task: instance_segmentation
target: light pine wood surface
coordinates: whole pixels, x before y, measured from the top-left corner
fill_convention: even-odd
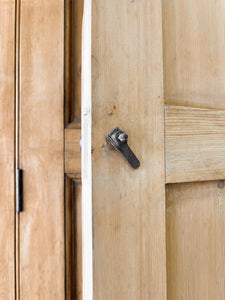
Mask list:
[[[64,18],[64,2],[60,0],[54,1],[35,0],[35,1],[22,0],[21,11],[21,134],[20,138],[21,148],[21,166],[24,170],[24,211],[20,216],[20,243],[21,291],[21,299],[57,299],[61,300],[65,298],[65,276],[64,241],[64,158],[63,141],[64,133],[63,110],[64,106],[63,91],[63,78]]]
[[[210,299],[220,300],[224,299],[225,242],[225,185],[224,181],[215,182],[211,182],[176,184],[169,184],[166,189],[167,207],[167,263],[168,299],[174,300],[179,299],[192,300],[203,299],[212,300]]]
[[[162,55],[161,12],[160,0],[140,1],[101,0],[93,2],[92,19],[92,114],[93,178],[92,182],[93,186],[94,286],[94,299],[120,300],[155,299],[159,300],[166,299],[165,225],[164,170],[164,132]],[[138,170],[133,170],[126,162],[119,153],[111,149],[106,144],[106,134],[116,125],[127,133],[130,146],[142,163]]]
[[[218,110],[225,109],[225,86],[224,82],[225,74],[225,36],[224,32],[225,12],[225,1],[197,0],[191,0],[187,1],[183,0],[162,0],[163,14],[163,43],[165,104],[204,108],[208,108]]]
[[[225,131],[225,111],[219,111],[208,109],[203,109],[188,107],[165,105],[165,149],[166,179],[166,183],[170,183],[217,180],[225,178],[225,165],[223,161],[225,145],[224,137]],[[67,128],[65,131],[65,171],[71,178],[80,178],[81,174],[81,152],[79,144],[81,133],[80,129],[73,129]]]
[[[166,183],[187,182],[192,182],[210,180],[224,179],[225,177],[225,121],[225,111],[219,111],[208,109],[200,109],[188,107],[170,106],[165,106],[165,130],[166,176]]]
[[[43,0],[21,0],[21,126],[19,132],[19,155],[20,167],[24,169],[24,211],[15,223],[14,190],[15,54],[15,1],[0,1],[0,22],[1,28],[0,67],[0,171],[1,175],[0,200],[1,205],[0,232],[0,299],[15,299],[15,278],[19,284],[17,299],[79,299],[90,300],[91,291],[87,289],[90,277],[86,277],[82,288],[81,261],[85,262],[85,277],[89,266],[92,244],[86,239],[82,250],[82,223],[86,225],[83,236],[93,236],[94,299],[101,300],[150,300],[225,300],[225,294],[225,201],[225,141],[225,37],[224,33],[225,5],[224,1],[198,0],[162,0],[137,1],[105,0],[92,1],[92,21],[90,16],[91,0],[85,0],[85,15],[82,35],[83,1]],[[117,125],[129,135],[128,143],[141,162],[139,170],[132,170],[120,154],[111,148],[106,142],[106,134]],[[84,186],[81,194],[81,155],[79,143],[82,131],[83,137],[83,170]],[[81,129],[80,117],[82,96],[83,100],[82,114],[85,127]],[[85,163],[92,158],[93,167],[92,188],[90,164]],[[15,256],[18,263],[20,282],[15,270]],[[15,247],[15,232],[18,228],[19,238]],[[64,204],[64,171],[66,175],[65,198]],[[91,191],[93,191],[93,212],[91,206]],[[90,126],[92,126],[92,145],[90,138]],[[66,21],[64,24],[64,8],[66,8]],[[83,58],[80,50],[83,41]]]
[[[0,218],[0,249],[1,253],[0,258],[0,299],[4,299],[15,300],[15,281],[14,238],[14,221],[15,223],[14,198],[14,69],[15,25],[15,1],[8,1],[0,1],[0,26],[1,30],[0,39],[0,105],[0,176],[1,180],[0,191],[0,207],[1,211]]]
[[[224,226],[225,212],[224,207],[223,182],[208,182],[202,183],[197,181],[189,184],[175,184],[169,185],[166,195],[167,201],[167,282],[168,300],[209,300],[213,299],[220,300],[225,299],[224,247],[225,241]],[[162,0],[163,12],[163,42],[164,64],[164,88],[165,104],[189,107],[192,112],[191,107],[219,110],[225,110],[225,87],[224,83],[225,73],[225,37],[224,33],[225,13],[225,1],[195,0],[184,1],[176,0]],[[221,157],[221,168],[225,157],[217,152],[224,139],[222,134],[218,145],[218,140],[207,148],[204,147],[210,140],[219,138],[218,132],[208,137],[208,129],[205,133],[201,132],[198,145],[199,152],[203,146],[204,151],[215,151],[216,157],[212,157],[214,161]],[[208,112],[209,120],[199,116],[199,123],[206,127],[208,122],[220,122],[216,130],[223,131],[223,112],[213,120],[210,112]],[[198,140],[196,136],[186,136],[187,138]],[[212,170],[212,163],[208,160],[208,167]],[[197,123],[189,126],[188,131],[192,126],[196,128]],[[179,142],[186,138],[181,136]],[[197,140],[194,146],[197,151]],[[180,129],[185,128],[180,124]],[[204,173],[209,173],[205,168]],[[187,152],[191,149],[187,147]],[[199,158],[204,159],[204,155]],[[184,163],[184,168],[188,167]]]
[[[65,173],[71,176],[81,176],[81,151],[80,146],[81,130],[79,129],[67,129],[69,128],[65,129]]]

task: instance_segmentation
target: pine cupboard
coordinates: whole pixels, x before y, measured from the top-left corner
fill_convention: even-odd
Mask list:
[[[97,300],[225,300],[225,295],[225,56],[225,5],[224,1],[191,0],[0,0],[0,206],[0,299]],[[141,163],[139,167],[133,153]]]

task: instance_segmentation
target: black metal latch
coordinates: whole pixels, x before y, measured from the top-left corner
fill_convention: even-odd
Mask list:
[[[127,161],[131,166],[131,167],[135,169],[139,168],[140,164],[140,162],[132,151],[127,143],[128,137],[129,136],[117,127],[116,127],[106,135],[107,139],[112,146],[122,154]]]
[[[19,213],[23,211],[23,170],[21,169],[16,169],[16,212]]]

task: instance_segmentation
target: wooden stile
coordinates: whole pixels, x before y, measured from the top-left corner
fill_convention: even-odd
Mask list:
[[[166,299],[165,239],[164,159],[163,92],[161,16],[161,8],[160,1],[139,1],[102,0],[93,2],[92,21],[92,113],[93,120],[92,131],[93,194],[94,280],[94,299],[128,299],[132,300],[141,299]],[[133,170],[117,152],[109,148],[105,142],[106,134],[117,125],[129,135],[129,144],[142,163],[139,170]]]
[[[15,123],[14,118],[14,98],[15,76],[14,70],[15,54],[15,1],[8,0],[0,2],[0,26],[1,30],[0,39],[0,105],[0,176],[1,180],[0,193],[0,208],[1,212],[0,221],[0,247],[1,251],[0,260],[0,299],[4,299],[15,300],[15,261],[14,257],[15,223],[14,172],[14,127]]]
[[[65,289],[64,226],[64,151],[63,147],[64,129],[63,111],[64,107],[63,98],[63,81],[64,15],[64,0],[54,1],[32,1],[22,0],[21,7],[21,132],[20,140],[21,148],[21,166],[24,170],[24,211],[20,216],[20,245],[21,299],[65,299]]]

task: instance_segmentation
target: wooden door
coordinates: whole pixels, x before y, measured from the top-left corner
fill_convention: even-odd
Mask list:
[[[224,25],[225,8],[224,3],[198,0],[192,1],[92,1],[92,11],[87,0],[86,7],[92,17],[91,44],[89,51],[92,58],[92,69],[88,70],[92,85],[92,124],[92,129],[93,255],[93,294],[95,299],[213,299],[222,300],[225,296],[225,285],[224,262],[225,253],[224,166],[224,134],[225,130],[224,95]],[[113,150],[105,141],[106,134],[116,125],[128,133],[130,146],[140,159],[141,165],[139,169],[133,171],[119,153]],[[83,119],[91,112],[85,109]]]
[[[223,300],[225,296],[225,242],[225,144],[224,140],[225,124],[225,66],[224,37],[225,6],[222,1],[196,0],[106,0],[48,0],[0,1],[1,46],[0,51],[1,66],[0,109],[0,170],[2,182],[0,189],[1,215],[0,243],[1,247],[0,299],[20,299],[147,300],[151,299],[160,300]],[[106,136],[114,127],[118,127],[128,134],[128,144],[140,161],[140,167],[134,170],[119,153],[106,140]],[[15,172],[17,168],[23,169],[23,212],[15,213],[16,200],[15,193],[16,183]]]

